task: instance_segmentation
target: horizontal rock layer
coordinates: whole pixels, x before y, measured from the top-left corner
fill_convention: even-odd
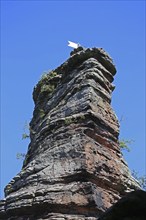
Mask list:
[[[136,189],[140,188],[137,182],[131,176],[126,163],[123,159],[119,147],[118,139],[119,131],[119,124],[114,112],[111,107],[111,94],[114,88],[112,84],[114,74],[116,70],[112,60],[103,49],[87,49],[79,48],[82,50],[75,50],[67,61],[55,70],[43,76],[34,89],[33,96],[35,107],[32,120],[30,123],[30,136],[31,140],[25,160],[22,169],[18,175],[14,177],[10,183],[6,186],[5,191],[6,198],[0,204],[1,211],[0,217],[4,219],[27,219],[89,219],[91,220],[96,219],[108,208],[127,192]]]

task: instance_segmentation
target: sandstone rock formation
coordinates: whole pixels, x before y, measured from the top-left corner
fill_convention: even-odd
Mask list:
[[[99,220],[145,220],[146,218],[146,192],[141,190],[137,190],[127,194],[122,198],[115,204],[104,213]]]
[[[124,195],[132,190],[139,189],[139,185],[132,177],[125,162],[122,157],[119,147],[118,139],[119,131],[119,124],[111,105],[111,94],[114,88],[112,83],[116,70],[112,60],[106,52],[100,48],[95,48],[87,49],[79,48],[72,52],[69,59],[56,69],[43,76],[34,89],[33,93],[33,97],[35,104],[32,121],[30,123],[30,137],[31,141],[28,150],[22,169],[18,175],[14,177],[10,183],[5,187],[5,199],[0,202],[0,219],[36,220],[47,219],[72,220],[70,219],[87,220],[93,220],[98,219],[101,214]]]

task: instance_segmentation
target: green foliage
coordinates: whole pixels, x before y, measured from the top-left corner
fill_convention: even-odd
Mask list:
[[[41,94],[43,92],[52,93],[54,91],[55,87],[53,84],[47,85],[49,84],[44,84],[43,86],[42,84],[41,91],[40,90]]]
[[[22,139],[26,139],[30,137],[28,134],[24,133],[22,135]]]
[[[84,117],[86,116],[82,115],[80,117],[81,120],[84,120],[86,118]]]
[[[41,80],[39,82],[40,89],[40,93],[45,93],[43,92],[52,93],[54,91],[55,87],[55,85],[54,85],[52,81],[52,83],[48,82],[49,80],[58,75],[56,74],[58,73],[51,71],[50,73],[46,73],[42,75]]]
[[[13,191],[13,188],[11,184],[8,184],[5,189],[6,192],[9,193]]]
[[[57,73],[53,71],[52,70],[49,74],[49,77],[52,78],[58,75],[57,74]]]
[[[45,83],[44,82],[49,80],[50,79],[55,78],[53,77],[57,76],[57,73],[53,71],[48,72],[50,71],[47,72],[46,70],[41,77],[40,82],[43,83],[41,82]]]
[[[70,118],[66,118],[65,120],[65,124],[68,125],[72,123],[77,123],[77,118],[72,118],[74,117]]]
[[[43,102],[44,99],[46,95],[46,98],[48,94],[52,94],[56,87],[57,83],[57,81],[55,80],[50,80],[53,79],[56,75],[57,77],[57,73],[53,71],[49,72],[45,72],[42,76],[38,83],[34,88],[33,95],[33,99],[36,104],[37,101],[42,102]]]
[[[73,123],[73,119],[71,118],[65,118],[65,125],[69,125],[69,124]]]
[[[39,114],[40,118],[43,118],[45,115],[45,111],[43,109],[39,109]]]
[[[27,133],[30,132],[30,127],[28,122],[26,121],[23,128],[24,133],[22,135],[22,140],[30,138],[30,135]],[[25,160],[24,159],[26,155],[25,153],[17,153],[16,156],[17,159]]]
[[[72,117],[68,118],[65,118],[65,125],[68,125],[72,123],[76,123],[80,120],[84,120],[85,118],[85,116],[83,115],[81,115],[75,118],[75,117],[70,118]]]
[[[129,145],[134,141],[132,140],[127,140],[123,139],[119,141],[119,146],[121,150],[128,150],[126,151],[130,152],[130,148]]]
[[[73,118],[65,118],[65,125],[68,125],[72,123],[77,123],[77,118],[75,118],[71,117]]]
[[[136,179],[137,179],[142,189],[146,191],[146,175],[140,176],[138,175],[138,171],[137,173],[134,169],[132,172],[132,176]]]
[[[45,70],[41,76],[40,81],[47,79],[48,79],[48,72],[46,71]]]
[[[23,129],[24,133],[22,135],[22,140],[29,138],[30,138],[30,135],[27,133],[30,132],[30,127],[28,122],[25,122],[24,128]]]
[[[17,153],[16,158],[19,159],[24,159],[26,155],[25,153]]]

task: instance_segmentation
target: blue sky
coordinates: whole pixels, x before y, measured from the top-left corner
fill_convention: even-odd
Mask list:
[[[1,3],[1,176],[1,186],[0,193],[3,198],[3,187],[20,171],[23,161],[15,159],[18,152],[26,152],[29,140],[22,140],[22,133],[24,133],[24,125],[31,120],[34,106],[32,98],[32,92],[35,85],[44,71],[50,70],[55,68],[62,63],[69,57],[71,50],[67,45],[68,40],[77,42],[86,47],[102,47],[110,54],[116,64],[117,72],[114,82],[116,88],[113,93],[112,100],[112,105],[119,119],[123,118],[121,125],[120,138],[133,139],[134,141],[131,146],[131,153],[123,153],[130,168],[138,171],[140,176],[145,173],[145,103],[145,39],[145,1],[123,1],[40,1],[13,1],[2,0]]]

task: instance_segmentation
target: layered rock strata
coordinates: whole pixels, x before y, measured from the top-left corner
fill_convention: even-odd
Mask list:
[[[116,203],[105,212],[99,219],[100,220],[145,220],[146,218],[146,191],[138,190],[127,193],[127,194],[123,197]]]
[[[35,104],[32,121],[30,123],[30,137],[31,141],[28,150],[22,169],[18,175],[14,177],[10,183],[5,187],[5,198],[0,204],[0,219],[36,220],[47,219],[58,220],[73,219],[84,220],[86,219],[95,220],[109,207],[129,191],[140,188],[137,182],[131,176],[126,163],[123,159],[120,150],[118,141],[119,131],[119,124],[111,105],[111,94],[114,88],[112,83],[116,70],[112,60],[106,52],[100,48],[95,48],[87,49],[79,48],[71,53],[70,58],[58,68],[43,76],[34,89],[33,93],[33,97]]]

